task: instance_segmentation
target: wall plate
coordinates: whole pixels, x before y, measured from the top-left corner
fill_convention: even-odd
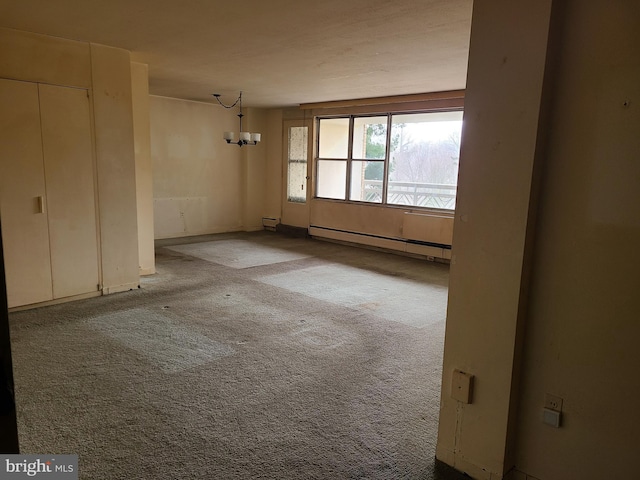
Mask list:
[[[468,373],[456,369],[453,373],[451,391],[451,397],[461,402],[468,404],[472,403],[473,385],[473,380],[474,376]]]
[[[563,400],[562,398],[552,394],[546,393],[544,399],[544,408],[557,411],[559,412],[562,411]]]
[[[543,408],[543,423],[544,423],[555,428],[559,428],[561,420],[561,412],[553,410],[547,408]]]

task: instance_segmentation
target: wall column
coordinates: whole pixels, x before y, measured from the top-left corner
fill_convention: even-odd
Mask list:
[[[154,226],[153,197],[153,182],[151,152],[150,125],[150,105],[148,79],[148,65],[139,63],[131,63],[132,79],[133,118],[135,155],[135,165],[137,212],[139,264],[140,275],[147,275],[155,273]]]
[[[514,414],[516,406],[521,324],[526,300],[530,244],[534,223],[536,182],[534,181],[539,139],[538,126],[540,119],[552,0],[533,2],[512,2],[508,0],[474,2],[456,212],[454,227],[438,441],[436,454],[438,459],[478,479],[502,479],[513,465],[512,457]],[[451,382],[454,368],[473,374],[475,383],[472,401],[469,405],[451,398]]]
[[[139,282],[138,239],[134,145],[130,56],[129,52],[121,49],[91,44],[91,66],[93,82],[93,102],[96,138],[97,185],[98,193],[102,262],[102,287],[104,293],[113,293],[137,287]]]

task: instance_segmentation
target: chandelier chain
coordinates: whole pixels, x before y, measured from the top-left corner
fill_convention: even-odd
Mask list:
[[[242,93],[241,91],[239,96],[233,104],[229,105],[227,105],[220,100],[220,98],[221,94],[212,94],[216,99],[220,105],[224,107],[225,109],[229,109],[233,108],[239,103],[241,104],[242,97]]]

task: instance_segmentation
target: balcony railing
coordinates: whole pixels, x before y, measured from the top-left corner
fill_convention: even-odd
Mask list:
[[[403,205],[453,210],[455,207],[457,185],[450,185],[415,182],[406,182],[392,181],[388,183],[387,200],[387,204]],[[383,182],[379,180],[363,180],[362,200],[369,202],[382,203],[383,187]]]

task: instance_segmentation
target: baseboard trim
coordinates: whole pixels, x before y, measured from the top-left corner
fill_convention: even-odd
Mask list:
[[[481,467],[470,461],[459,454],[448,449],[437,446],[436,449],[436,460],[445,464],[459,472],[464,474],[475,480],[505,480],[510,477],[504,475],[503,473],[494,472],[486,468]]]
[[[103,295],[107,295],[132,290],[139,288],[139,282],[133,282],[135,283],[130,283],[105,287],[102,288]]]
[[[42,307],[60,304],[68,302],[80,300],[97,297],[103,294],[101,291],[96,291],[83,294],[65,297],[32,304],[18,306],[9,308],[9,312],[14,312],[32,309]]]

